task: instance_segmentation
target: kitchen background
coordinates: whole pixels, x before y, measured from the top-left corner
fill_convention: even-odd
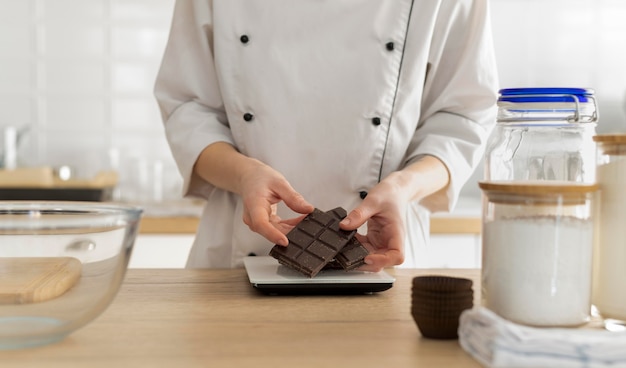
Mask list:
[[[152,92],[155,77],[168,33],[174,0],[0,0],[0,132],[7,126],[15,126],[22,132],[18,154],[18,166],[48,166],[71,165],[78,177],[91,177],[99,170],[114,169],[120,172],[120,182],[116,199],[145,202],[178,200],[181,182],[165,141],[159,113]],[[590,87],[596,90],[600,113],[598,132],[626,131],[626,21],[626,1],[620,0],[490,0],[501,87],[549,86]],[[476,181],[483,175],[480,167],[463,191],[465,196],[480,196]]]

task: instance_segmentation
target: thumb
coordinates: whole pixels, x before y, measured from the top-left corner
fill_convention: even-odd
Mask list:
[[[373,214],[369,208],[362,204],[356,208],[349,213],[340,223],[341,228],[348,230],[353,230],[358,228],[364,224]]]

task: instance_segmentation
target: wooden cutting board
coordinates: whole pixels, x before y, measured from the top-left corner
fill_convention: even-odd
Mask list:
[[[81,263],[78,259],[70,257],[30,257],[18,258],[9,257],[0,259],[0,305],[13,304],[21,304],[41,302],[55,298],[63,294],[74,286],[80,278],[82,269]]]

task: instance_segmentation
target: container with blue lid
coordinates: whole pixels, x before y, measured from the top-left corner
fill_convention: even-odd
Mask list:
[[[594,89],[585,88],[540,87],[542,88],[510,88],[499,90],[497,124],[487,144],[485,154],[485,181],[556,180],[590,183],[595,181],[595,146],[593,139],[598,118],[598,109]]]

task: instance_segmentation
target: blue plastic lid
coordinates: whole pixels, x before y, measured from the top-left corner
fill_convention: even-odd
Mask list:
[[[543,87],[541,88],[517,88],[501,89],[499,92],[500,96],[498,101],[525,103],[558,102],[568,102],[573,103],[577,100],[582,103],[587,103],[590,99],[589,97],[593,98],[595,92],[593,89],[585,88],[570,88],[548,87]]]

